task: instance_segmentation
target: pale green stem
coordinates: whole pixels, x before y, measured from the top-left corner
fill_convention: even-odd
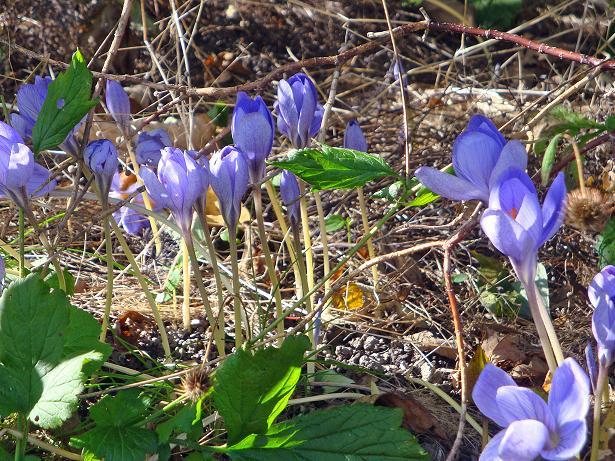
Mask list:
[[[595,390],[594,391],[593,429],[592,434],[592,444],[590,461],[597,461],[598,459],[600,442],[601,424],[601,413],[603,392],[604,388],[608,389],[608,370],[606,367],[600,366]]]
[[[308,289],[307,276],[305,267],[305,263],[301,249],[300,231],[299,224],[291,220],[291,225],[293,236],[294,246],[295,244],[296,263],[300,276],[302,290],[299,299],[304,298],[306,299],[306,311],[311,312],[313,307],[310,302],[310,298],[306,296]]]
[[[216,346],[220,356],[224,356],[225,348],[223,338],[220,341],[220,337],[216,332],[218,323],[215,316],[213,314],[207,293],[200,270],[198,259],[195,250],[194,244],[191,233],[186,232],[184,238],[190,258],[198,289],[202,299],[208,321],[212,330],[212,335],[216,341]]]
[[[365,198],[363,188],[357,189],[358,198],[361,214],[362,223],[365,233],[369,232],[370,228],[369,223]],[[368,239],[367,244],[368,254],[370,259],[374,259],[376,255],[372,239]],[[371,268],[374,287],[376,287],[378,283],[379,279],[379,275],[377,265],[373,265]]]
[[[233,279],[233,298],[235,327],[235,345],[237,350],[242,347],[243,342],[241,309],[240,288],[237,245],[237,233],[235,227],[232,226],[228,228],[230,251],[231,267]],[[280,317],[273,322],[281,321],[284,318]]]
[[[133,272],[139,283],[144,293],[149,304],[158,327],[165,356],[165,360],[171,361],[171,352],[168,338],[164,324],[157,306],[155,298],[150,290],[147,282],[141,272],[139,266],[134,257],[126,241],[123,236],[122,231],[112,217],[108,216],[106,218],[111,225],[118,241],[120,244],[124,253],[128,260]]]
[[[546,307],[543,299],[534,280],[526,290],[528,294],[528,301],[531,307],[533,301],[536,305],[536,309],[542,321],[543,327],[546,333],[547,339],[550,343],[554,358],[556,363],[555,368],[564,361],[564,356],[549,313]],[[538,322],[535,318],[534,322]],[[555,372],[553,368],[552,373]]]
[[[184,330],[189,331],[191,330],[190,295],[191,282],[190,277],[190,260],[189,251],[185,239],[182,242],[182,263],[183,285],[182,321]]]
[[[311,292],[311,304],[314,305],[314,273],[313,252],[309,226],[309,223],[307,207],[307,202],[305,196],[305,187],[303,181],[297,178],[300,190],[300,197],[299,201],[300,205],[301,221],[304,242],[305,250],[305,258],[307,275],[308,291]]]
[[[272,287],[276,308],[276,316],[278,319],[282,317],[283,308],[279,281],[276,274],[275,268],[268,245],[268,240],[264,224],[262,204],[262,192],[258,184],[253,188],[254,196],[254,204],[258,231],[269,279]],[[278,323],[278,332],[281,336],[284,333],[284,321]],[[279,341],[280,345],[282,340],[280,337]]]
[[[21,433],[21,437],[16,437],[16,442],[15,461],[23,461],[25,458],[25,452],[27,444],[27,436],[29,432],[29,422],[26,416],[19,413],[18,416],[18,429]]]
[[[109,320],[113,296],[114,273],[113,260],[113,251],[110,227],[108,219],[103,219],[103,227],[105,242],[105,248],[107,268],[107,280],[105,304],[100,337],[100,342],[105,342],[107,330],[109,325]],[[107,202],[103,203],[103,214],[107,209]]]
[[[536,289],[535,283],[531,282],[525,286],[528,298],[528,302],[530,309],[545,356],[547,363],[552,374],[554,373],[558,365],[558,362],[554,353],[550,339],[544,324],[543,317],[538,299],[540,295]]]
[[[25,226],[23,209],[19,208],[19,243],[19,259],[18,257],[19,265],[19,271],[20,277],[25,277]]]
[[[319,191],[314,191],[314,197],[317,210],[319,225],[320,238],[323,249],[323,269],[325,274],[329,273],[330,269],[329,249],[328,244],[328,238],[326,230],[326,226],[324,212]],[[331,282],[329,278],[325,282],[324,287],[325,291],[329,291],[331,286]]]

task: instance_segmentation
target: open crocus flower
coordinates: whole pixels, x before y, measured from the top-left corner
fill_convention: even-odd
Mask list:
[[[147,190],[153,201],[163,208],[169,209],[184,235],[190,235],[193,215],[193,207],[201,195],[203,190],[201,168],[189,153],[180,149],[172,147],[166,147],[162,151],[156,174],[150,168],[145,167],[140,170],[140,175]]]
[[[347,123],[346,129],[344,135],[344,148],[351,149],[362,152],[367,152],[368,147],[366,139],[360,126],[356,120],[352,120]]]
[[[277,100],[274,106],[277,117],[278,130],[287,137],[296,149],[304,148],[309,145],[311,138],[317,134],[320,129],[324,112],[323,108],[318,102],[317,90],[311,80],[304,73],[298,73],[287,80],[279,80],[277,92]]]
[[[142,195],[137,193],[139,186],[136,175],[121,173],[116,172],[112,179],[109,196],[116,199],[125,200],[134,195],[130,202],[144,207]],[[142,230],[150,227],[150,223],[148,217],[127,206],[124,206],[112,214],[115,220],[128,234],[135,235],[139,235]],[[153,211],[160,211],[161,207],[152,201],[152,207]]]
[[[489,200],[489,207],[481,217],[481,227],[492,243],[498,250],[509,257],[519,279],[525,284],[534,283],[538,249],[557,232],[563,222],[566,199],[566,188],[563,174],[559,173],[549,189],[541,208],[536,190],[530,178],[524,171],[514,167],[506,170],[502,173],[498,182],[492,189]]]
[[[149,131],[140,132],[137,139],[136,152],[136,157],[138,165],[147,165],[153,167],[157,166],[161,158],[161,151],[166,147],[170,147],[172,143],[167,131],[161,128],[157,128]]]
[[[421,167],[415,171],[415,175],[421,183],[434,192],[452,200],[481,200],[484,204],[488,202],[491,188],[496,184],[501,173],[512,166],[524,171],[527,164],[527,152],[521,143],[517,141],[511,141],[507,143],[503,136],[488,118],[476,114],[471,119],[465,131],[458,136],[453,145],[452,154],[452,159],[455,175],[448,174],[431,167]]]
[[[280,187],[280,195],[287,208],[290,220],[295,223],[299,222],[300,218],[300,204],[299,206],[300,190],[297,180],[294,174],[284,169],[281,174]]]
[[[234,146],[227,146],[222,149],[214,153],[210,161],[211,181],[211,185],[219,201],[221,212],[226,224],[230,228],[235,228],[239,219],[241,211],[241,201],[248,187],[248,165],[244,154]]]
[[[19,110],[18,114],[14,113],[10,115],[11,124],[24,140],[32,138],[32,131],[47,95],[49,85],[52,81],[51,77],[47,76],[44,77],[36,76],[34,84],[22,84],[19,88],[16,99]],[[60,144],[60,148],[71,155],[77,155],[79,149],[79,145],[75,138],[75,134],[81,123],[80,121],[69,133],[64,141]],[[58,104],[62,101],[61,99]]]
[[[123,132],[127,132],[130,126],[130,116],[131,114],[129,97],[121,85],[117,82],[113,80],[106,80],[105,99],[105,103],[109,112],[112,116]]]
[[[601,368],[608,368],[615,360],[615,266],[609,265],[596,275],[593,280],[588,289],[589,300],[595,309],[592,318],[592,330],[598,346],[598,361]]]
[[[531,461],[539,456],[547,460],[569,460],[578,454],[586,442],[586,415],[589,409],[589,381],[584,371],[572,358],[568,358],[558,367],[553,376],[547,403],[532,390],[520,387],[502,370],[490,364],[486,365],[475,384],[472,395],[475,403],[482,413],[503,428],[487,445],[480,457],[480,461]]]
[[[249,167],[250,178],[253,183],[257,183],[263,177],[265,169],[265,161],[271,152],[275,133],[273,118],[261,95],[252,100],[245,92],[238,92],[236,104],[233,112],[232,127],[232,135],[235,145],[246,155]]]
[[[56,187],[56,181],[50,179],[51,175],[50,171],[35,162],[33,153],[25,144],[18,132],[5,123],[0,122],[0,198],[7,197],[14,201],[20,207],[25,209],[28,205],[28,199],[32,196],[42,196],[48,193]]]

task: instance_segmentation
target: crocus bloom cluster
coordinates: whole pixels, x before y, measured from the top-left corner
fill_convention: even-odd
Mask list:
[[[251,183],[256,183],[263,177],[265,168],[265,161],[272,149],[275,131],[272,115],[261,96],[256,96],[253,100],[245,92],[239,92],[237,98],[236,105],[233,113],[232,126],[232,137],[237,148],[246,155],[249,169]]]
[[[130,127],[130,114],[131,114],[129,98],[122,86],[117,82],[113,80],[106,80],[105,99],[105,103],[109,112],[123,132],[127,132]]]
[[[596,275],[593,280],[588,289],[588,293],[590,301],[594,307],[594,311],[592,319],[592,330],[598,346],[598,361],[601,367],[606,369],[615,362],[615,266],[609,265]]]
[[[478,199],[485,203],[489,202],[490,190],[497,182],[502,172],[511,167],[515,167],[521,170],[525,170],[527,163],[527,154],[522,144],[517,141],[511,141],[507,143],[504,137],[493,124],[490,120],[483,116],[475,115],[471,119],[465,131],[458,136],[453,145],[452,154],[452,159],[455,175],[451,175],[430,167],[420,167],[415,173],[416,177],[427,187],[439,195],[454,200],[471,200]]]
[[[280,185],[280,195],[283,202],[286,205],[291,222],[296,223],[300,221],[300,203],[299,205],[300,191],[299,186],[296,178],[294,174],[284,169],[281,174]]]
[[[474,401],[483,414],[503,428],[486,446],[480,458],[483,461],[531,461],[539,456],[547,460],[569,460],[578,454],[586,442],[586,415],[589,409],[589,381],[584,371],[572,358],[568,358],[558,367],[553,376],[547,403],[532,390],[520,387],[502,370],[490,364],[486,365],[475,385],[472,394]]]
[[[90,142],[86,147],[84,154],[84,161],[94,175],[100,191],[103,197],[107,197],[109,193],[113,177],[117,173],[119,164],[117,151],[111,141],[107,139],[101,139]]]
[[[47,76],[44,77],[36,76],[34,84],[22,84],[18,91],[16,100],[19,110],[18,114],[14,113],[10,115],[11,124],[24,140],[32,138],[32,131],[47,95],[49,85],[52,81],[51,77]],[[72,130],[60,146],[64,151],[72,155],[76,155],[78,151],[79,146],[74,136],[80,124],[79,122]]]
[[[8,197],[20,207],[26,209],[30,196],[43,196],[55,188],[56,182],[50,179],[51,175],[50,171],[35,162],[33,153],[26,145],[19,133],[7,124],[0,122],[0,198]]]
[[[222,149],[214,153],[210,161],[211,181],[211,185],[219,201],[221,212],[226,224],[230,228],[235,228],[239,219],[241,211],[241,199],[246,192],[248,187],[248,165],[244,154],[234,146],[227,146]]]
[[[136,152],[136,157],[138,165],[146,165],[152,167],[156,167],[161,159],[161,151],[166,147],[171,147],[172,143],[168,134],[163,128],[157,128],[152,130],[140,132],[137,139]]]
[[[496,248],[509,257],[520,280],[525,284],[534,283],[538,249],[557,232],[563,222],[566,198],[566,188],[562,172],[557,176],[548,191],[541,208],[536,190],[528,174],[514,166],[503,171],[490,193],[489,206],[481,219],[481,227]]]
[[[190,153],[174,147],[167,147],[162,150],[161,158],[158,164],[157,173],[147,167],[141,168],[140,175],[147,190],[151,197],[159,206],[169,209],[184,235],[190,235],[193,215],[192,209],[203,192],[201,166],[195,161]]]
[[[346,129],[344,135],[344,139],[343,143],[345,148],[354,150],[362,152],[367,152],[368,147],[366,139],[360,126],[356,120],[352,120],[347,123]]]
[[[316,135],[320,129],[324,112],[323,107],[319,104],[317,90],[311,80],[304,73],[298,73],[287,80],[279,80],[277,92],[277,100],[274,106],[277,116],[277,122],[278,130],[288,138],[293,146],[298,149],[308,146],[312,137]]]

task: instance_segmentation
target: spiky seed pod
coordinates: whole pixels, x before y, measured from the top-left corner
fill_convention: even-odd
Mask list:
[[[193,367],[186,375],[184,375],[181,380],[181,389],[183,394],[189,399],[194,402],[198,401],[207,391],[210,386],[208,370],[201,366]]]
[[[592,188],[588,188],[583,192],[579,189],[575,189],[568,193],[566,216],[566,222],[569,226],[582,231],[601,232],[604,228],[613,210],[615,203],[610,199],[608,195],[598,189]]]

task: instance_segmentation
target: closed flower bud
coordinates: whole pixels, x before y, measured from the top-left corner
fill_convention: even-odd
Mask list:
[[[280,187],[280,195],[284,204],[286,205],[289,218],[294,222],[298,222],[300,218],[300,207],[299,203],[300,191],[297,180],[294,174],[284,169],[281,174]]]
[[[105,101],[108,111],[116,122],[120,127],[122,131],[126,132],[130,126],[130,103],[129,98],[122,86],[117,82],[113,80],[106,80]]]
[[[136,156],[137,162],[141,165],[146,165],[156,167],[161,159],[161,151],[166,147],[170,147],[172,144],[171,140],[167,132],[163,128],[158,128],[153,130],[141,132],[139,133],[136,148]]]
[[[362,152],[367,152],[368,146],[362,130],[356,120],[352,120],[348,122],[344,135],[344,148],[350,149]]]
[[[236,227],[241,211],[241,201],[248,188],[248,165],[244,154],[234,146],[227,146],[222,149],[214,153],[210,161],[211,181],[211,185],[219,201],[221,212],[226,224],[230,228]]]
[[[118,154],[112,142],[107,139],[101,139],[90,142],[86,147],[84,151],[84,160],[86,164],[95,176],[99,188],[104,197],[108,196],[113,177],[117,171],[119,165],[118,158]]]

